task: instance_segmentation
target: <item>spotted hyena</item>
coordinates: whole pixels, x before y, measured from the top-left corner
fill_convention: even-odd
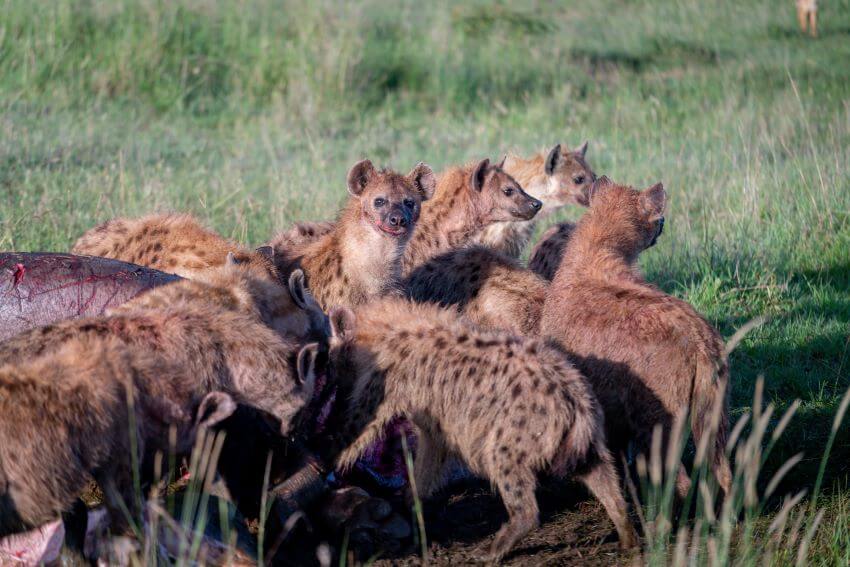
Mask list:
[[[605,444],[602,411],[585,379],[573,368],[560,348],[550,341],[527,340],[509,334],[482,332],[463,324],[458,316],[438,307],[392,298],[364,305],[353,313],[345,308],[333,310],[330,367],[348,403],[343,409],[331,446],[341,450],[334,461],[342,469],[348,468],[379,435],[394,416],[405,416],[416,426],[418,439],[414,473],[419,496],[427,498],[439,488],[444,464],[450,455],[462,458],[473,472],[489,479],[499,492],[510,516],[484,555],[497,561],[539,522],[535,497],[536,473],[547,470],[559,476],[577,476],[602,503],[619,532],[623,546],[635,544],[635,534],[627,518],[626,507],[612,459]]]
[[[651,286],[640,275],[635,262],[640,252],[654,245],[663,228],[666,193],[660,183],[642,191],[613,183],[604,176],[588,191],[590,208],[577,225],[565,249],[563,260],[548,290],[541,323],[541,333],[559,340],[571,354],[577,367],[589,378],[605,410],[609,445],[620,450],[632,440],[640,451],[648,454],[653,428],[659,423],[668,436],[677,417],[689,411],[695,442],[699,445],[712,420],[717,420],[717,434],[713,444],[713,467],[719,485],[728,493],[732,476],[724,450],[727,439],[729,372],[723,341],[715,329],[690,305]],[[679,495],[686,495],[690,480],[681,468],[678,483]]]
[[[547,283],[536,274],[520,265],[518,261],[490,248],[479,246],[473,246],[447,252],[432,259],[417,267],[403,282],[408,297],[417,302],[431,302],[446,307],[453,307],[470,322],[482,328],[494,330],[501,329],[525,336],[532,336],[538,333]]]
[[[152,268],[190,278],[194,277],[200,270],[224,264],[227,254],[232,253],[239,262],[252,262],[273,272],[272,249],[266,246],[253,251],[221,236],[204,225],[190,214],[154,214],[137,218],[118,218],[112,219],[84,233],[73,246],[72,253],[116,259]]]
[[[363,160],[353,166],[349,172],[347,185],[350,197],[330,232],[300,250],[294,265],[287,257],[285,269],[297,264],[304,271],[311,292],[325,310],[333,306],[356,306],[383,295],[398,292],[402,255],[417,227],[422,204],[432,196],[436,182],[430,166],[420,163],[406,176],[387,169],[377,170],[369,160]]]
[[[561,263],[564,250],[575,228],[575,223],[564,222],[555,225],[546,230],[532,249],[528,264],[528,268],[547,281],[551,281]]]
[[[93,475],[103,490],[114,533],[123,533],[127,526],[126,508],[134,519],[139,519],[133,467],[137,465],[143,487],[152,480],[154,453],[180,455],[190,451],[197,432],[231,415],[236,405],[228,394],[203,389],[183,368],[154,353],[128,347],[119,341],[82,336],[68,341],[51,353],[0,366],[0,537],[30,530],[55,520],[72,506]]]
[[[597,177],[586,159],[587,141],[574,151],[559,144],[546,152],[537,154],[529,158],[511,155],[506,158],[504,165],[505,171],[516,179],[528,193],[542,200],[544,205],[540,214],[531,221],[520,221],[495,224],[484,229],[475,239],[477,243],[493,248],[515,258],[519,257],[527,244],[534,230],[536,221],[569,204],[576,204],[586,207],[587,203],[583,195]]]

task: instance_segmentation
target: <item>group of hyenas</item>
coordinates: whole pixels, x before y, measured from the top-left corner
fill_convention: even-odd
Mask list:
[[[389,420],[402,416],[416,427],[414,477],[419,497],[427,498],[442,487],[447,461],[459,456],[472,472],[488,479],[502,498],[510,518],[480,555],[497,561],[539,522],[535,493],[538,472],[579,479],[603,505],[626,548],[636,543],[614,457],[629,447],[647,454],[657,425],[667,441],[677,419],[688,413],[697,445],[711,429],[710,453],[718,487],[727,492],[732,479],[726,455],[728,368],[721,337],[691,306],[644,282],[635,263],[640,252],[655,244],[663,228],[666,194],[660,183],[642,191],[596,176],[586,160],[586,144],[573,151],[557,146],[528,160],[511,155],[497,164],[486,159],[437,174],[422,162],[406,175],[361,160],[347,174],[348,201],[334,222],[299,223],[255,251],[221,237],[187,214],[113,219],[87,232],[74,244],[73,253],[118,259],[177,274],[186,278],[150,291],[100,317],[71,320],[25,332],[0,345],[0,535],[33,528],[62,514],[92,475],[104,490],[115,534],[126,528],[124,506],[134,515],[130,438],[136,439],[143,484],[151,480],[150,464],[157,451],[187,452],[197,432],[226,418],[237,403],[259,408],[284,436],[298,429],[321,373],[337,388],[336,402],[315,446],[328,467],[345,470],[382,435]],[[588,209],[577,223],[553,226],[534,248],[527,267],[519,259],[534,230],[534,217],[572,202]],[[680,466],[676,487],[683,497],[689,489],[689,476]]]

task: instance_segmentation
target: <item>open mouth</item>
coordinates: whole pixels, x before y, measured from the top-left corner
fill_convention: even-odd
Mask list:
[[[404,235],[408,230],[404,227],[392,227],[385,225],[381,223],[376,223],[375,225],[378,229],[387,234],[394,236],[399,236]]]

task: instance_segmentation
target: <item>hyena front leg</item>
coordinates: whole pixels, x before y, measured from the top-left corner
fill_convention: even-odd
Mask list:
[[[343,448],[336,459],[335,466],[337,469],[344,470],[350,468],[366,449],[378,440],[383,433],[387,425],[394,417],[394,413],[383,409],[379,408],[375,416],[362,427],[358,427],[358,423],[364,423],[357,416],[347,424],[348,431],[355,432],[356,437]]]
[[[442,486],[442,478],[448,453],[445,444],[441,438],[435,436],[425,429],[420,427],[418,431],[416,455],[414,461],[414,477],[418,496],[423,499],[431,497]]]
[[[520,539],[538,526],[539,520],[538,516],[539,512],[535,496],[536,477],[533,471],[526,467],[521,467],[509,460],[496,464],[499,468],[491,472],[491,480],[498,490],[509,516],[508,522],[503,525],[496,534],[488,550],[479,549],[476,555],[481,559],[488,562],[497,563],[513,548]]]

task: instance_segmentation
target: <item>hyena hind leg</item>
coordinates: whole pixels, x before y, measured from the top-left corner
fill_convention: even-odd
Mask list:
[[[508,521],[498,530],[488,551],[480,550],[475,554],[484,561],[497,563],[512,549],[520,539],[538,526],[539,522],[539,513],[535,495],[536,477],[533,471],[527,468],[519,468],[511,469],[512,462],[498,463],[499,468],[496,476],[491,478],[501,497],[509,516]]]
[[[627,506],[614,465],[610,456],[607,452],[586,468],[576,476],[603,506],[607,514],[614,525],[620,539],[620,546],[624,549],[628,549],[637,545],[637,535],[628,517]]]

